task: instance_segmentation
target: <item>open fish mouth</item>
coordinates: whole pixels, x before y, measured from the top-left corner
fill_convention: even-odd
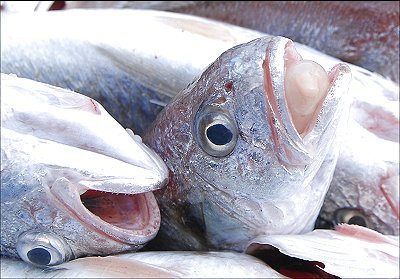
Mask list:
[[[118,242],[134,245],[141,246],[153,238],[157,234],[160,224],[160,214],[158,205],[152,192],[147,192],[131,194],[108,192],[90,189],[80,185],[77,187],[65,178],[61,178],[56,181],[51,189],[52,194],[78,219],[86,226],[90,227],[99,233]]]
[[[151,194],[147,193],[141,194],[119,194],[104,192],[93,190],[89,190],[79,196],[83,205],[93,214],[100,218],[105,222],[122,229],[136,231],[145,229],[149,222],[151,212],[149,212],[148,203],[152,201]]]
[[[343,95],[347,90],[351,77],[350,67],[342,63],[336,65],[327,72],[320,65],[313,61],[303,59],[296,50],[292,41],[283,37],[274,37],[270,42],[266,51],[266,56],[263,63],[264,77],[264,87],[267,100],[271,126],[273,130],[273,136],[276,146],[290,146],[290,150],[284,148],[278,152],[284,161],[294,164],[303,164],[313,158],[310,146],[318,146],[323,134],[327,134],[327,130],[335,129],[343,108],[348,106],[343,105],[344,100]]]

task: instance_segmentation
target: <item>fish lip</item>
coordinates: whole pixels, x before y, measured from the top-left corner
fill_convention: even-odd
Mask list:
[[[145,223],[141,228],[133,229],[127,229],[107,222],[100,217],[91,212],[88,208],[85,207],[80,196],[90,190],[93,191],[97,191],[79,184],[72,183],[67,179],[63,177],[56,180],[50,189],[50,193],[70,212],[85,226],[115,241],[135,246],[139,248],[155,237],[159,229],[161,217],[158,205],[152,192],[145,192],[128,195],[129,198],[134,199],[139,202],[141,206],[145,205],[145,209],[139,209],[141,210],[140,214],[144,214]]]
[[[350,68],[345,63],[340,63],[333,67],[328,73],[329,83],[329,87],[324,98],[320,102],[313,117],[312,121],[308,127],[306,134],[303,138],[296,129],[292,121],[285,95],[285,91],[284,78],[286,74],[285,67],[285,56],[287,49],[294,46],[294,42],[287,38],[278,36],[271,39],[266,50],[265,60],[263,61],[264,79],[264,89],[266,98],[269,122],[272,130],[272,137],[274,141],[278,156],[281,160],[287,163],[297,165],[302,165],[310,163],[314,157],[313,150],[317,149],[315,137],[322,137],[322,134],[326,133],[327,128],[331,125],[332,119],[338,116],[346,105],[339,106],[344,92],[347,92],[347,86],[351,78]],[[293,59],[302,59],[298,53],[298,57]],[[333,109],[326,108],[333,105]]]

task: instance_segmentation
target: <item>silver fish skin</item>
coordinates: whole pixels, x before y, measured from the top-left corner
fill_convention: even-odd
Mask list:
[[[1,74],[1,252],[2,256],[20,257],[30,263],[41,265],[54,265],[78,257],[89,255],[103,255],[140,248],[156,235],[160,222],[160,213],[152,191],[165,185],[168,178],[168,171],[161,158],[143,143],[140,137],[122,128],[99,103],[83,95],[27,79]]]
[[[14,278],[43,278],[47,277],[56,278],[288,278],[280,274],[255,257],[241,253],[233,252],[218,252],[158,251],[156,252],[143,252],[129,253],[103,257],[89,257],[77,259],[55,267],[45,269],[45,270],[28,265],[24,262],[10,259],[2,259],[1,272],[1,277]]]
[[[248,240],[262,233],[273,234],[303,233],[312,229],[332,177],[339,150],[337,139],[344,128],[349,104],[346,94],[351,76],[350,70],[345,64],[338,64],[329,73],[329,91],[312,118],[308,130],[301,137],[294,127],[286,101],[283,82],[286,76],[284,57],[295,51],[292,41],[282,37],[263,37],[233,48],[223,53],[200,77],[174,98],[159,115],[142,139],[163,158],[170,170],[169,184],[165,188],[155,192],[162,215],[162,222],[159,234],[149,245],[155,249],[193,250],[210,249],[229,249],[241,251]],[[217,135],[227,130],[233,135],[222,142],[214,144],[205,131],[215,125]],[[226,129],[218,130],[222,125]]]
[[[355,121],[348,121],[349,132],[341,147],[340,161],[338,160],[330,188],[325,198],[316,226],[322,228],[331,228],[340,223],[349,223],[358,224],[389,235],[399,235],[399,142],[382,139],[364,128]]]
[[[334,230],[325,230],[319,229],[303,235],[269,235],[259,236],[250,242],[245,252],[263,260],[272,266],[280,254],[284,262],[288,262],[295,259],[297,263],[302,262],[314,265],[314,271],[326,274],[334,275],[337,278],[399,278],[400,274],[399,263],[399,240],[398,236],[387,236],[370,229],[355,225],[342,224],[337,226]],[[319,275],[320,278],[330,278]],[[306,276],[296,278],[310,278]],[[281,273],[286,274],[281,268]]]
[[[2,41],[1,56],[2,60],[1,69],[3,73],[13,73],[26,78],[69,89],[86,95],[100,102],[118,122],[141,135],[163,107],[159,105],[168,103],[170,99],[182,90],[225,50],[238,44],[247,42],[253,39],[269,35],[257,31],[194,16],[161,11],[118,9],[92,10],[79,10],[53,11],[45,13],[6,14],[2,16],[1,35]],[[398,138],[398,128],[392,124],[393,115],[398,116],[398,104],[393,102],[390,106],[395,109],[387,113],[387,101],[399,100],[398,85],[372,72],[348,63],[353,75],[349,90],[353,98],[352,108],[357,103],[358,111],[357,115],[371,116],[368,120],[379,119],[373,123],[364,124],[365,120],[357,116],[356,120],[368,129],[379,126],[374,132],[387,133]],[[299,43],[295,43],[296,48],[304,59],[316,60],[327,70],[342,61]],[[383,100],[378,107],[376,98]],[[378,118],[373,116],[377,112],[382,115]],[[93,25],[84,24],[89,20]],[[146,30],[140,27],[146,24]]]
[[[248,41],[263,35],[259,32],[193,16],[158,11],[112,10],[75,10],[30,14],[15,14],[2,17],[2,70],[69,88],[73,88],[101,102],[123,126],[132,127],[136,132],[146,130],[162,106],[153,106],[150,95],[142,92],[155,92],[156,96],[163,95],[174,96],[196,77],[210,63],[223,51],[239,43]],[[346,64],[351,68],[352,76],[349,89],[351,101],[350,119],[354,120],[369,132],[385,140],[399,142],[399,86],[377,74],[351,64]],[[357,146],[352,147],[346,142],[347,136],[343,137],[344,145],[356,150],[365,149],[359,153],[362,157],[346,158],[347,152],[343,152],[338,158],[338,166],[354,159],[353,166],[365,166],[362,156],[371,151],[371,146],[357,142],[363,142],[364,132],[358,135],[348,128],[349,141]],[[333,67],[339,60],[304,45],[295,43],[296,48],[303,58],[316,61],[326,69]],[[342,168],[341,177],[346,177],[346,181],[360,181],[360,171],[367,172],[372,168],[362,170],[358,167]],[[363,203],[350,199],[340,201],[344,195],[334,196],[338,203],[345,204],[355,201],[345,207],[356,208],[359,212],[367,211],[371,212],[371,208],[362,208]],[[386,231],[387,223],[372,228],[386,234],[390,234],[399,230],[394,222]],[[342,185],[333,183],[330,187],[331,193],[338,193],[347,182]],[[380,212],[376,220],[387,218],[393,211]],[[333,211],[323,216],[331,227]],[[385,194],[395,194],[385,200],[397,200],[395,193],[390,191]],[[143,32],[143,28],[134,28],[141,25],[137,22],[145,23],[147,32]],[[135,84],[143,84],[142,91],[133,89]],[[139,101],[132,99],[138,91],[140,96]],[[370,161],[373,165],[381,165],[386,163]],[[94,27],[86,25],[86,21],[93,22]],[[95,69],[104,67],[100,65],[106,65],[105,71]],[[361,192],[361,199],[369,198]],[[381,144],[387,141],[372,141]],[[381,206],[390,209],[390,204]],[[381,175],[373,180],[380,181]],[[153,100],[165,100],[157,97]],[[173,36],[174,40],[166,39]],[[376,198],[382,200],[382,195]]]
[[[205,19],[190,16],[158,11],[122,10],[71,10],[42,13],[2,14],[1,23],[1,71],[64,88],[86,95],[101,103],[110,114],[123,126],[130,128],[140,136],[164,106],[159,106],[170,101],[170,97],[175,95],[184,88],[210,63],[218,57],[225,50],[237,44],[247,42],[255,38],[255,32]]]
[[[314,3],[306,1],[183,1],[66,1],[63,9],[90,8],[119,8],[148,9],[169,11],[208,18],[256,30],[273,35],[284,36],[342,60],[381,74],[399,83],[399,72],[400,8],[399,1],[325,1]]]

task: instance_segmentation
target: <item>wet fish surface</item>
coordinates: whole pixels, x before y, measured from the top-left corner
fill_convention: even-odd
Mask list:
[[[188,1],[180,3],[176,1],[107,1],[103,2],[95,1],[66,1],[64,9],[83,8],[133,8],[162,10],[194,15],[217,20],[275,35],[283,36],[321,51],[329,55],[378,73],[399,83],[399,56],[400,24],[399,1],[381,1],[377,2],[365,1],[320,1],[316,3],[305,1],[301,2],[297,1]]]
[[[263,35],[259,32],[193,16],[157,11],[123,10],[69,10],[30,15],[29,24],[21,24],[23,18],[28,21],[27,15],[10,15],[2,18],[2,70],[21,74],[26,77],[32,77],[57,85],[76,88],[83,93],[103,102],[113,110],[113,116],[126,126],[145,130],[162,107],[152,102],[159,100],[169,100],[169,96],[174,96],[196,77],[201,74],[202,70],[223,51],[239,43],[248,41]],[[343,147],[337,163],[337,170],[327,195],[331,197],[325,200],[324,211],[317,227],[331,227],[339,221],[348,222],[354,214],[364,219],[363,223],[382,233],[389,234],[398,234],[398,219],[393,201],[399,200],[396,187],[388,188],[384,191],[379,190],[383,181],[397,181],[389,177],[394,177],[392,165],[398,163],[398,147],[388,141],[399,142],[399,86],[377,74],[348,63],[352,73],[349,94],[352,99],[350,119],[357,122],[351,124],[347,134],[341,138]],[[138,92],[132,89],[132,85],[121,87],[119,83],[125,83],[123,76],[129,76],[132,83],[144,84],[144,90],[155,91],[161,99],[153,99],[148,95],[142,95],[141,103],[146,103],[157,109],[150,116],[142,112],[138,103],[121,101],[129,96]],[[296,48],[304,59],[316,61],[326,69],[333,67],[339,60],[303,45],[295,43]],[[87,58],[79,49],[85,49],[94,56],[101,56],[109,67],[107,71],[96,71],[97,64]],[[346,198],[341,192],[353,192],[347,185],[365,189],[372,187],[367,191],[359,191],[360,198]],[[381,153],[392,155],[372,156],[365,162],[365,154],[371,154],[371,146],[376,146],[376,150],[388,150]],[[380,200],[379,210],[371,209],[371,203],[360,202],[360,200],[369,200],[372,192],[375,200]],[[147,33],[135,28],[140,21],[147,26]],[[83,29],[87,20],[94,23],[95,27]],[[361,179],[364,173],[371,173],[371,179]],[[102,29],[100,38],[92,31]],[[46,28],[46,26],[58,26],[55,30]],[[131,115],[142,115],[135,121]],[[69,23],[73,16],[75,25]],[[175,37],[173,41],[163,36]],[[40,53],[35,49],[48,50]],[[333,216],[338,212],[339,219]],[[133,37],[138,40],[126,40]],[[342,218],[343,214],[350,217]],[[65,61],[61,57],[70,59]]]
[[[2,14],[1,20],[2,58],[1,71],[75,91],[86,95],[101,103],[112,116],[125,127],[130,128],[140,135],[154,119],[166,103],[183,88],[210,63],[229,47],[255,38],[254,32],[249,32],[241,28],[223,25],[209,20],[171,13],[147,11],[121,10],[102,11],[73,10],[69,11],[55,11],[44,13],[20,14]],[[206,32],[211,27],[213,31]]]
[[[337,226],[335,230],[315,230],[309,233],[302,235],[271,235],[259,236],[250,242],[246,250],[247,253],[261,259],[281,273],[292,278],[398,278],[399,276],[399,237],[386,236],[370,229],[355,225],[349,225],[345,224]],[[298,270],[293,270],[293,267],[297,267],[301,265],[305,266],[301,274]]]
[[[37,278],[43,278],[47,277],[58,278],[168,278],[287,278],[274,270],[257,258],[242,253],[232,252],[193,252],[173,251],[171,252],[161,251],[155,252],[143,252],[129,253],[104,257],[89,257],[77,259],[61,265],[43,270],[32,266],[29,266],[22,262],[8,259],[2,262],[1,269],[1,276],[11,278],[15,277],[22,278],[30,278],[33,276]]]
[[[370,132],[354,121],[349,121],[349,133],[341,148],[341,152],[329,190],[325,198],[316,226],[320,228],[332,228],[336,225],[342,223],[358,224],[390,235],[399,235],[399,142],[382,139]]]
[[[344,126],[349,104],[346,94],[351,77],[350,70],[344,63],[337,65],[327,73],[323,68],[314,62],[306,61],[297,53],[291,41],[282,37],[263,37],[235,47],[225,52],[196,80],[172,100],[160,114],[142,139],[163,158],[170,170],[169,184],[163,189],[155,192],[161,210],[162,220],[160,231],[154,241],[149,243],[151,249],[195,250],[210,249],[229,249],[241,251],[248,240],[262,233],[272,234],[301,233],[312,230],[333,173],[339,149],[336,140]],[[302,103],[297,109],[291,105],[297,102]],[[309,93],[313,96],[312,101],[305,96]]]
[[[90,255],[106,255],[123,251],[139,249],[155,236],[158,231],[160,223],[160,212],[152,191],[165,185],[168,178],[168,170],[160,157],[144,144],[138,136],[122,128],[106,111],[99,103],[83,95],[27,79],[1,74],[1,256],[20,257],[29,263],[41,266],[55,265],[74,258]]]

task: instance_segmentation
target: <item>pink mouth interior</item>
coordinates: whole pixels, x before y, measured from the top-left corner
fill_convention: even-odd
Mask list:
[[[291,41],[285,45],[284,56],[285,65],[284,68],[284,96],[276,96],[275,97],[272,78],[274,74],[270,72],[269,64],[272,62],[268,60],[271,58],[267,55],[263,65],[265,82],[264,81],[265,90],[268,99],[279,122],[283,123],[286,122],[285,117],[279,108],[286,106],[289,112],[290,118],[293,123],[296,130],[302,137],[312,130],[321,111],[323,103],[328,92],[334,81],[336,74],[332,72],[327,72],[329,83],[329,87],[325,90],[321,90],[322,94],[320,93],[313,99],[311,99],[306,102],[310,108],[315,107],[312,111],[305,113],[304,118],[298,128],[295,124],[300,122],[295,120],[299,120],[300,111],[294,114],[293,108],[289,104],[286,80],[287,76],[287,69],[301,61],[305,61],[297,51]],[[277,103],[284,98],[286,103]],[[318,64],[315,61],[314,64]],[[315,78],[313,82],[316,82]]]
[[[150,218],[145,194],[137,194],[133,195],[123,194],[117,194],[93,190],[89,190],[80,196],[83,205],[93,214],[100,218],[104,221],[112,225],[123,229],[132,230],[141,230],[145,228],[148,223]]]

